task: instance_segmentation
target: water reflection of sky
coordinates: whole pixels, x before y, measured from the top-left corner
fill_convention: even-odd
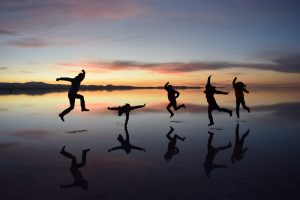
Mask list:
[[[20,199],[26,197],[30,199],[175,199],[289,199],[298,194],[300,160],[298,159],[300,151],[299,126],[300,95],[297,90],[253,90],[245,99],[252,110],[251,114],[241,110],[241,120],[236,120],[235,114],[231,119],[224,113],[213,112],[216,125],[212,128],[208,127],[206,100],[202,90],[183,90],[178,100],[187,104],[187,111],[178,111],[171,120],[165,108],[167,101],[165,90],[147,90],[82,92],[86,99],[87,106],[92,111],[82,113],[76,101],[76,109],[66,116],[64,124],[57,116],[68,104],[66,93],[50,93],[42,95],[0,95],[1,128],[0,143],[0,162],[2,195],[4,199]],[[203,164],[207,153],[208,131],[215,132],[212,145],[216,147],[228,144],[230,142],[234,145],[237,122],[239,122],[241,135],[250,130],[244,144],[248,149],[241,161],[231,162],[232,148],[219,152],[215,155],[214,163],[227,165],[227,168],[217,168],[211,172],[210,179],[206,176]],[[105,107],[121,105],[127,102],[134,105],[147,103],[146,107],[131,112],[128,128],[131,143],[145,149],[147,152],[131,151],[129,155],[122,151],[107,152],[118,143],[117,138],[119,134],[125,135],[124,124],[125,116],[118,117],[116,112],[108,111]],[[87,156],[87,165],[80,170],[89,185],[89,191],[84,191],[79,188],[61,189],[58,185],[71,182],[73,178],[69,169],[71,162],[58,153],[63,145],[80,160],[82,149],[91,148]],[[169,142],[166,136],[171,125],[174,129],[174,133],[186,138],[185,142],[178,141],[176,145],[180,152],[167,162],[163,156],[167,151]],[[215,97],[221,106],[234,108],[234,95],[232,91],[228,96],[219,95]]]

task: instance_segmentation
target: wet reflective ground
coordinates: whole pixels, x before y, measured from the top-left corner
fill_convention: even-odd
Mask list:
[[[300,98],[299,89],[250,89],[250,94],[246,96],[246,102],[251,109],[251,113],[242,110],[238,121],[235,114],[230,118],[227,114],[214,111],[215,126],[208,128],[207,105],[203,90],[182,90],[177,102],[187,104],[187,110],[177,111],[171,120],[166,110],[167,96],[164,90],[97,91],[92,92],[82,91],[90,112],[81,112],[78,100],[75,109],[66,117],[63,123],[57,115],[68,106],[67,92],[39,94],[0,94],[1,133],[0,138],[0,163],[1,199],[136,199],[294,199],[299,195],[300,177],[300,144],[299,126],[300,112]],[[133,105],[147,104],[145,108],[132,111],[127,129],[124,126],[125,116],[119,117],[116,111],[109,111],[105,107],[122,105],[127,102]],[[221,106],[233,109],[235,102],[233,90],[228,96],[218,95],[215,97]],[[64,153],[60,153],[63,146],[65,146]],[[129,144],[133,146],[139,148],[128,148]],[[86,162],[82,162],[82,156],[86,158]],[[81,152],[88,149],[91,151]]]

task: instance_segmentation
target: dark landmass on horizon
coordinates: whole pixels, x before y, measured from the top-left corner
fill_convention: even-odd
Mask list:
[[[43,94],[53,92],[63,92],[69,90],[70,86],[71,85],[59,84],[50,84],[42,82],[36,82],[16,83],[12,83],[0,82],[0,94]],[[126,90],[147,89],[164,89],[164,87],[162,86],[138,86],[116,85],[112,85],[108,84],[110,85],[81,85],[80,90],[85,91],[89,91],[104,90],[108,91],[119,90]],[[202,87],[192,86],[173,86],[177,89],[199,89]]]

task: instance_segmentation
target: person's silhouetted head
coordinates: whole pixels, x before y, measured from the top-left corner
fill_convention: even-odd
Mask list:
[[[242,88],[246,85],[242,82],[238,82],[235,84],[237,86],[235,87]]]
[[[83,73],[79,73],[77,77],[78,77],[78,79],[82,81],[84,78],[85,77]]]
[[[173,90],[173,86],[172,85],[168,85],[167,88],[169,90]]]

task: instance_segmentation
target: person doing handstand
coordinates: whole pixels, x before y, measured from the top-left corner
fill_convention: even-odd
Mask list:
[[[76,97],[78,99],[80,99],[81,105],[81,110],[84,111],[88,111],[90,110],[85,107],[85,101],[83,96],[79,94],[77,94],[80,87],[81,82],[85,77],[85,72],[83,69],[81,74],[80,72],[77,76],[73,78],[69,78],[65,77],[57,78],[56,81],[68,81],[72,83],[70,90],[69,88],[68,96],[70,104],[69,108],[65,109],[61,114],[60,112],[59,116],[63,122],[64,120],[64,116],[74,109],[75,101]]]
[[[208,117],[210,121],[210,124],[207,125],[210,126],[214,124],[213,118],[212,116],[212,112],[213,110],[217,110],[220,112],[225,112],[229,114],[231,118],[232,114],[232,111],[228,109],[224,108],[220,108],[217,103],[214,97],[214,94],[222,94],[227,95],[228,93],[229,92],[225,92],[216,90],[216,87],[212,86],[210,82],[211,76],[211,74],[208,78],[205,91],[203,92],[207,94],[206,95],[207,101],[209,105],[208,108]]]
[[[128,123],[129,119],[129,112],[135,109],[136,109],[140,108],[145,107],[146,104],[142,105],[134,106],[129,105],[131,104],[126,103],[125,105],[116,107],[107,107],[108,110],[118,110],[118,115],[121,116],[124,112],[126,116],[125,125],[125,127]]]
[[[171,114],[170,119],[174,114],[170,108],[173,107],[175,111],[179,110],[181,108],[185,108],[186,110],[186,108],[185,104],[180,104],[182,105],[177,106],[177,101],[175,100],[179,97],[180,93],[176,90],[174,88],[171,84],[170,86],[168,81],[164,86],[164,88],[168,93],[168,100],[170,101],[166,108],[169,112]]]
[[[246,85],[242,82],[236,82],[237,78],[237,77],[235,77],[232,83],[233,85],[234,91],[235,89],[236,103],[236,112],[238,119],[239,117],[239,112],[240,104],[242,104],[242,107],[249,112],[250,112],[250,108],[246,106],[246,104],[244,98],[244,91],[245,93],[249,93],[250,92],[246,89]]]

